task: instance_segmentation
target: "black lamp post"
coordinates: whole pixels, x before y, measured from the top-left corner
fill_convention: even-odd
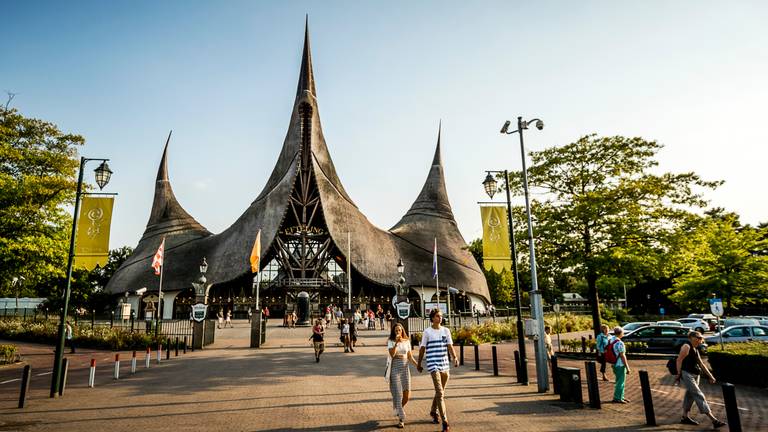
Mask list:
[[[58,330],[57,344],[55,354],[50,392],[50,397],[54,397],[58,394],[65,341],[65,326],[71,288],[71,280],[74,258],[75,240],[75,236],[77,228],[77,221],[80,205],[80,198],[83,194],[82,190],[83,178],[83,170],[86,163],[95,160],[103,162],[95,169],[95,179],[100,189],[107,185],[113,173],[106,162],[110,159],[92,159],[81,157],[79,169],[78,179],[70,240],[66,277],[66,285],[63,299],[64,301],[59,323]]]
[[[194,282],[192,284],[195,296],[195,303],[197,304],[201,303],[205,305],[205,312],[207,315],[207,289],[209,285],[205,276],[208,266],[205,256],[199,267],[200,275],[198,279]],[[198,321],[194,315],[194,306],[192,306],[193,312],[193,325],[192,346],[196,349],[202,349],[205,325],[205,317],[201,320]]]
[[[408,303],[408,293],[409,289],[406,285],[406,281],[404,275],[404,265],[402,259],[399,259],[397,265],[397,270],[399,275],[398,283],[396,285],[396,301],[392,302],[397,304],[395,304],[397,319],[403,326],[407,334],[409,327],[410,303],[408,306],[408,315],[404,318],[400,317],[398,304],[405,302]]]
[[[518,378],[518,382],[528,386],[529,381],[527,367],[527,361],[524,328],[522,319],[521,300],[521,292],[518,272],[515,236],[513,226],[511,210],[511,200],[508,177],[509,179],[508,170],[502,171],[488,171],[485,179],[483,183],[484,188],[489,197],[493,198],[497,190],[497,183],[492,174],[503,174],[505,180],[505,184],[509,237],[513,276],[514,280],[517,323],[518,351],[519,349],[521,367],[520,374]]]

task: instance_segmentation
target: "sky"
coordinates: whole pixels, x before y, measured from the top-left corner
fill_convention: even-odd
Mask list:
[[[698,173],[707,180],[725,180],[725,185],[706,195],[714,205],[739,213],[746,224],[768,221],[768,202],[763,191],[768,159],[768,130],[764,124],[768,94],[768,2],[660,1],[538,1],[368,1],[229,1],[2,2],[3,36],[0,46],[0,90],[17,93],[11,104],[25,115],[52,121],[64,131],[83,135],[87,141],[80,153],[86,157],[109,158],[114,174],[105,191],[117,192],[110,247],[136,246],[149,218],[157,169],[169,130],[174,130],[169,151],[169,174],[177,199],[193,217],[215,234],[230,226],[259,194],[273,168],[285,136],[296,91],[306,14],[309,19],[315,78],[324,135],[341,180],[357,206],[375,225],[388,230],[408,210],[424,183],[434,153],[438,124],[442,120],[442,150],[448,193],[459,228],[467,242],[482,235],[477,201],[487,201],[481,185],[486,170],[520,170],[521,158],[517,135],[503,136],[498,131],[506,119],[541,117],[547,127],[526,133],[527,152],[567,144],[586,134],[640,136],[666,146],[658,155],[659,171]]]

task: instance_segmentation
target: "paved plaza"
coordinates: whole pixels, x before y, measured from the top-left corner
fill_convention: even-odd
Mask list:
[[[130,376],[129,361],[121,362],[121,380],[112,380],[114,353],[83,349],[70,358],[72,362],[67,390],[63,398],[47,399],[50,376],[51,347],[20,343],[24,357],[33,367],[33,389],[26,409],[17,409],[20,365],[0,369],[0,431],[136,431],[140,430],[305,431],[357,431],[396,430],[388,387],[383,378],[385,331],[362,331],[356,353],[346,354],[332,343],[319,364],[315,363],[307,328],[283,329],[270,322],[268,344],[260,350],[248,349],[248,323],[236,321],[235,328],[218,330],[214,346],[175,357],[158,365],[154,359],[148,371],[143,366],[144,353],[139,353],[139,372]],[[515,385],[511,363],[513,344],[500,344],[501,377],[492,377],[489,346],[481,348],[481,371],[474,371],[472,349],[465,352],[465,365],[453,371],[446,395],[452,430],[481,431],[574,431],[705,430],[676,424],[682,392],[663,373],[663,365],[635,361],[634,369],[649,368],[660,427],[646,428],[636,372],[629,378],[628,396],[633,404],[622,406],[605,403],[602,410],[580,409],[559,402],[554,394],[537,394],[535,383],[528,386]],[[429,376],[413,372],[412,385],[413,399],[406,407],[406,431],[438,431],[440,426],[429,423],[428,412],[433,392]],[[744,431],[766,430],[764,390],[738,388]],[[717,386],[705,386],[717,416],[725,417]],[[99,362],[95,388],[87,389],[87,367],[91,357]],[[600,385],[603,402],[611,399],[610,382]],[[331,327],[329,341],[333,342],[337,330]],[[564,361],[560,363],[576,366],[584,362]],[[121,353],[121,358],[128,360],[131,353]]]

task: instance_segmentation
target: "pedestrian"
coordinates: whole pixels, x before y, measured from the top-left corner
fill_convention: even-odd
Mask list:
[[[385,317],[387,324],[388,328],[391,329],[392,327],[392,321],[393,317],[392,316],[391,311],[387,310]]]
[[[410,377],[409,362],[416,366],[418,366],[413,356],[409,337],[402,324],[396,323],[391,330],[387,344],[389,355],[389,385],[393,400],[393,410],[399,421],[397,427],[404,428],[405,416],[404,407],[409,400],[410,392]]]
[[[606,375],[606,366],[605,351],[610,339],[608,326],[603,324],[600,328],[600,332],[596,338],[596,343],[597,361],[600,365],[600,372],[602,376],[602,381],[609,381]]]
[[[270,312],[268,306],[265,306],[264,309],[263,313],[265,324],[268,319],[270,315]]]
[[[351,319],[349,323],[350,331],[350,347],[351,349],[355,347],[356,345],[358,333],[357,328],[357,324],[355,321],[355,319]]]
[[[335,310],[335,314],[336,320],[338,323],[342,319],[343,313],[340,307],[336,307]]]
[[[442,420],[442,432],[450,431],[445,404],[445,391],[450,375],[450,357],[453,358],[454,367],[458,367],[458,359],[455,354],[451,333],[447,328],[441,326],[442,318],[442,312],[438,309],[433,309],[430,314],[431,327],[425,329],[421,341],[417,369],[420,373],[423,371],[422,362],[426,354],[427,369],[431,376],[435,392],[430,412],[433,424],[439,424],[438,413]]]
[[[70,353],[73,354],[75,353],[75,348],[73,336],[73,329],[69,321],[66,321],[65,328],[65,342],[68,342],[68,344],[70,348]]]
[[[626,404],[631,401],[624,397],[625,393],[625,384],[626,374],[631,372],[626,356],[626,349],[624,344],[621,340],[624,334],[623,328],[617,326],[613,329],[614,337],[609,343],[606,348],[607,354],[605,359],[609,362],[614,359],[612,369],[616,377],[614,390],[614,394],[612,402]]]
[[[226,318],[224,326],[226,328],[228,324],[230,328],[234,327],[232,325],[231,319],[232,313],[230,309],[227,309],[226,316]]]
[[[368,312],[368,329],[371,330],[375,330],[375,316],[373,310],[369,309]]]
[[[326,326],[329,326],[331,322],[332,317],[331,310],[330,306],[326,306],[325,311],[325,318]]]
[[[549,359],[551,359],[552,355],[554,355],[551,334],[551,327],[546,325],[544,331],[545,329],[544,341],[547,357]]]
[[[356,309],[354,315],[354,321],[358,324],[362,324],[362,318],[361,313],[359,309]]]
[[[681,424],[698,425],[699,423],[690,417],[690,411],[694,402],[696,402],[699,412],[706,415],[713,422],[713,428],[719,428],[725,425],[725,423],[716,418],[712,413],[708,403],[704,395],[699,386],[700,374],[704,373],[713,385],[716,381],[714,377],[701,359],[698,349],[703,340],[703,336],[697,331],[691,331],[688,335],[688,340],[685,344],[681,346],[676,362],[677,375],[675,380],[676,384],[682,382],[686,390],[683,402],[683,414],[681,420]]]
[[[252,311],[251,307],[249,307],[247,312],[248,316],[248,323],[250,323],[252,319]]]
[[[324,328],[321,319],[317,319],[312,329],[313,333],[310,338],[313,342],[314,349],[315,353],[316,362],[319,363],[320,356],[324,351]]]
[[[298,320],[297,314],[296,314],[295,310],[290,312],[290,328],[293,329],[295,328],[295,325]]]
[[[381,305],[379,304],[377,308],[376,316],[379,321],[380,330],[384,330],[384,325],[385,314]]]
[[[218,328],[221,329],[222,327],[224,317],[222,309],[219,309],[217,314],[218,324]]]
[[[340,322],[340,340],[343,344],[345,353],[354,352],[354,349],[351,349],[350,342],[350,329],[349,324],[345,321],[347,320],[342,318]]]

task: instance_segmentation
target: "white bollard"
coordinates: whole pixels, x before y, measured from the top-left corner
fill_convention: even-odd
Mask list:
[[[162,353],[162,344],[158,344],[157,357],[157,361],[158,365],[161,361]]]
[[[132,354],[131,365],[131,374],[135,374],[136,372],[136,351],[134,350]]]
[[[119,357],[119,353],[117,354],[115,354],[114,369],[114,378],[115,380],[119,379],[119,370],[120,364]]]
[[[95,383],[95,374],[96,360],[92,358],[91,360],[89,374],[88,384],[89,388],[93,388]]]
[[[148,346],[146,350],[145,363],[145,368],[150,368],[151,354],[151,348],[149,347]]]

